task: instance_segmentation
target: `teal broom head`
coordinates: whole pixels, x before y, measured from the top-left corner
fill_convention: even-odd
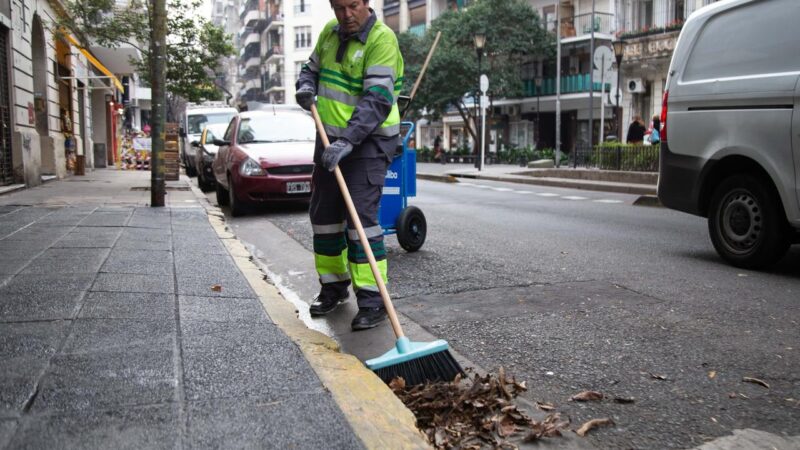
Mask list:
[[[395,348],[380,356],[366,361],[366,365],[372,370],[386,383],[397,377],[402,377],[408,385],[422,384],[426,382],[451,381],[459,374],[463,374],[463,370],[450,353],[448,343],[442,339],[431,342],[413,342],[404,336],[397,340]]]

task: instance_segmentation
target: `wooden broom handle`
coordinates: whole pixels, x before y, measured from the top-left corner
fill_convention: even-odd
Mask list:
[[[401,326],[394,307],[382,277],[375,258],[346,184],[340,169],[337,164],[334,170],[335,177],[338,184],[352,222],[355,227],[361,243],[364,248],[369,264],[378,287],[393,330],[397,338],[405,336]],[[324,147],[325,148],[330,147],[330,142],[320,118],[315,104],[311,104],[311,111]]]
[[[426,57],[426,59],[416,80],[409,97],[409,103],[413,99],[426,71],[435,49],[441,36],[441,31],[438,31],[435,38],[433,43]]]

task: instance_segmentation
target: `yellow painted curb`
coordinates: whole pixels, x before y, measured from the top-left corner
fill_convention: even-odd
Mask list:
[[[282,297],[276,287],[265,280],[265,275],[253,261],[253,257],[244,245],[227,228],[219,209],[201,201],[208,214],[208,220],[259,298],[263,306],[276,325],[297,344],[325,387],[329,390],[354,431],[368,449],[431,449],[430,445],[417,428],[415,417],[393,393],[386,384],[354,356],[342,353],[337,342],[323,334],[308,328],[298,317],[294,306]],[[205,196],[190,184],[194,193],[202,200],[206,200]]]

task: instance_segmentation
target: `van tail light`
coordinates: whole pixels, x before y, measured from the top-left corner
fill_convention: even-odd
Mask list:
[[[660,136],[662,141],[667,140],[667,123],[668,101],[669,91],[665,89],[663,96],[661,113],[660,118],[662,129],[660,132]]]

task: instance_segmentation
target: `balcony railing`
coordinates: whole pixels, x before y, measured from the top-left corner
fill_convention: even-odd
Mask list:
[[[282,82],[282,78],[279,76],[272,76],[267,82],[265,88],[266,91],[268,91],[276,89],[283,89],[284,87]]]
[[[265,56],[266,61],[267,60],[274,56],[282,56],[283,54],[283,48],[280,46],[272,46],[267,52]]]
[[[594,22],[592,22],[592,14],[581,14],[570,17],[561,18],[561,37],[564,38],[582,36],[591,34],[592,30],[596,33],[611,35],[616,31],[615,19],[613,14],[595,12]]]
[[[258,10],[250,10],[246,12],[246,13],[242,21],[245,27],[249,27],[254,28],[259,24],[259,21],[265,21],[265,17],[263,12]]]
[[[561,94],[589,92],[590,78],[590,74],[580,74],[561,76]],[[534,80],[523,80],[524,86],[524,97],[530,97],[556,95],[556,77],[543,79],[541,89],[537,92]],[[594,91],[601,92],[601,84],[599,80],[594,80]],[[606,93],[610,88],[610,84],[606,82]]]
[[[278,11],[268,14],[266,18],[266,30],[270,30],[274,26],[279,26],[283,24],[284,17],[282,12],[276,12]]]

